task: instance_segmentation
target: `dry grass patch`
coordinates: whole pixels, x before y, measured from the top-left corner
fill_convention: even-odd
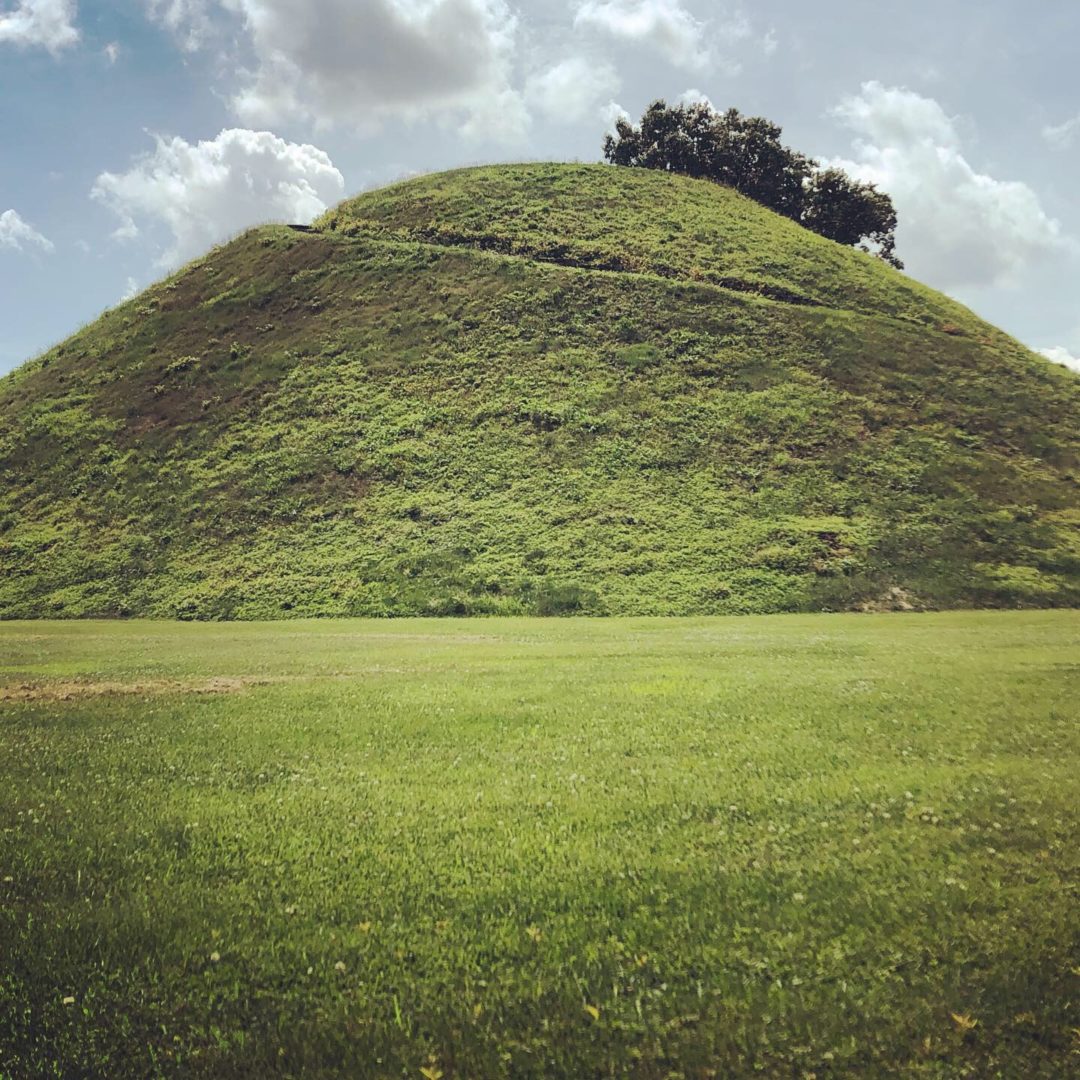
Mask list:
[[[81,698],[113,695],[206,694],[238,693],[253,685],[263,685],[279,680],[266,677],[240,676],[236,677],[217,677],[206,679],[154,679],[131,682],[109,681],[84,681],[26,682],[0,687],[0,701],[67,701]]]

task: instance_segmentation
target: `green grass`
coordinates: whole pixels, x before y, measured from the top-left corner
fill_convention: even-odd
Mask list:
[[[266,226],[215,250],[0,382],[0,618],[139,616],[192,619],[501,614],[707,615],[857,609],[900,591],[917,608],[1080,606],[1080,378],[1033,354],[968,311],[863,253],[834,244],[718,185],[638,169],[540,164],[468,170],[413,180],[342,204],[307,234]]]
[[[381,237],[500,251],[538,260],[717,284],[738,290],[760,291],[800,303],[886,316],[940,329],[943,325],[983,335],[990,329],[961,305],[862,252],[823,239],[725,186],[652,170],[547,163],[465,169],[416,178],[348,200],[319,219],[316,227],[344,235]]]
[[[1080,782],[1080,614],[1063,611],[720,619],[299,621],[278,624],[4,623],[0,633],[0,1076],[23,1077],[683,1077],[776,1076],[1064,1077],[1076,1068]]]

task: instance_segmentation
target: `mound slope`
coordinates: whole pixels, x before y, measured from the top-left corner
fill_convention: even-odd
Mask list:
[[[0,382],[0,617],[143,615],[196,618],[528,612],[683,614],[900,606],[1053,606],[1080,602],[1080,382],[946,298],[864,254],[829,242],[726,189],[701,181],[605,166],[536,165],[465,170],[412,180],[344,203],[304,232],[275,225],[251,230],[123,305]]]

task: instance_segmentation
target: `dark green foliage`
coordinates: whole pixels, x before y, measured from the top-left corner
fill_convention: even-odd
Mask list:
[[[880,258],[899,269],[904,267],[895,254],[895,230],[897,226],[897,216],[890,197],[870,184],[853,180],[839,168],[817,169],[808,179],[804,194],[805,200],[800,220],[807,228],[839,243],[852,246],[870,244],[875,245]]]
[[[1080,379],[1031,353],[960,306],[863,254],[827,241],[722,186],[649,170],[540,165],[468,170],[410,181],[342,204],[304,235],[274,226],[251,231],[114,311],[0,383],[0,616],[147,615],[196,619],[297,617],[302,615],[736,613],[884,606],[1053,606],[1080,603]]]
[[[661,99],[650,104],[637,128],[621,118],[616,124],[616,134],[605,136],[604,155],[612,164],[663,170],[724,184],[823,236],[846,245],[874,244],[880,257],[901,270],[904,265],[895,257],[896,214],[890,197],[871,184],[855,181],[838,168],[820,168],[813,160],[781,144],[781,127],[761,117],[746,117],[734,108],[718,114],[706,103],[669,106]]]

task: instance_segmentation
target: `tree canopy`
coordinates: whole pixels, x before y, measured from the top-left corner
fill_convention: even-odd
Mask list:
[[[734,107],[720,114],[705,103],[670,106],[658,99],[647,108],[638,127],[621,118],[616,124],[616,134],[605,137],[604,157],[613,164],[664,170],[723,183],[829,239],[872,252],[899,269],[904,267],[895,254],[896,213],[890,195],[878,190],[874,184],[856,180],[836,167],[823,167],[813,159],[781,144],[782,128],[763,117],[745,117]]]

